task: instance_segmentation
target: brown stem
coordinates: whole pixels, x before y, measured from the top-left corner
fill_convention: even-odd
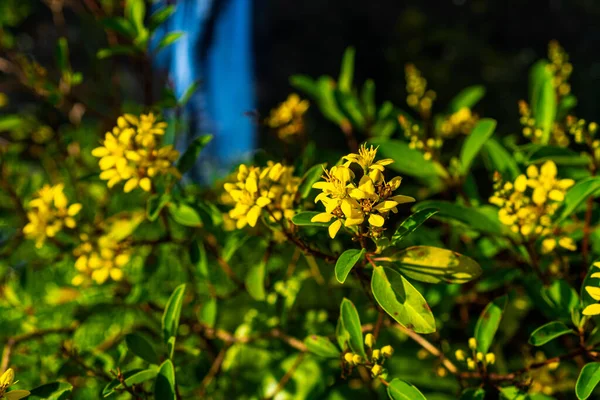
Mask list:
[[[281,390],[283,390],[289,381],[293,376],[295,372],[302,362],[305,356],[305,353],[299,353],[294,363],[291,367],[281,379],[274,390],[269,396],[265,397],[265,400],[269,400],[274,398]]]
[[[200,386],[199,393],[200,398],[204,398],[205,393],[213,379],[217,376],[220,370],[229,346],[225,346],[227,347],[222,348],[218,354],[216,358],[212,364],[207,374],[203,379]]]

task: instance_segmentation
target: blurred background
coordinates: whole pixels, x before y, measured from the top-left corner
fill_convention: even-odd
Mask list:
[[[102,18],[123,7],[120,0],[0,0],[0,22],[15,43],[15,48],[43,65],[53,65],[56,42],[60,36],[67,36],[74,70],[85,71],[84,84],[76,89],[80,98],[90,97],[97,83],[114,87],[112,98],[96,99],[94,105],[101,115],[112,117],[136,102],[155,103],[166,85],[180,98],[195,81],[200,87],[179,115],[187,122],[178,129],[180,148],[197,135],[208,132],[215,135],[209,154],[191,177],[195,180],[206,180],[224,174],[236,162],[248,157],[259,147],[272,148],[277,138],[264,125],[264,118],[293,91],[288,78],[294,74],[337,76],[343,52],[349,45],[356,48],[355,82],[360,86],[368,78],[375,80],[377,104],[387,100],[405,110],[404,64],[413,62],[428,80],[430,88],[436,90],[439,106],[443,105],[464,87],[481,83],[487,88],[486,96],[476,107],[477,114],[498,119],[501,134],[519,130],[517,101],[527,96],[528,69],[535,60],[545,57],[549,40],[557,39],[569,54],[574,67],[571,83],[579,102],[577,114],[587,119],[595,113],[595,94],[600,88],[600,59],[595,51],[600,40],[600,3],[592,0],[539,0],[535,1],[443,0],[433,2],[386,0],[367,2],[355,0],[166,0],[148,2],[149,13],[167,4],[176,5],[176,11],[160,29],[162,35],[177,30],[185,35],[165,50],[151,53],[147,65],[134,65],[126,58],[113,57],[110,61],[96,59],[93,53],[115,39],[89,22],[91,18]],[[306,125],[309,136],[325,149],[346,146],[338,126],[328,121],[313,107],[308,111]],[[27,108],[30,94],[11,94],[12,104],[3,113]],[[13,90],[0,81],[0,92]]]

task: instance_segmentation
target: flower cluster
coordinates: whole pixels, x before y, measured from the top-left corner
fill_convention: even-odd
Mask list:
[[[384,367],[385,360],[392,357],[394,350],[390,345],[383,346],[381,349],[374,349],[375,341],[375,337],[370,333],[365,336],[364,342],[367,348],[366,350],[367,359],[356,353],[348,352],[344,354],[344,360],[350,367],[359,365],[363,365],[369,368],[373,378],[379,377],[386,378],[387,373]]]
[[[334,219],[333,223],[329,225],[329,234],[331,238],[335,237],[342,225],[353,229],[358,236],[379,238],[384,230],[383,226],[390,211],[396,214],[398,205],[416,201],[412,197],[392,194],[401,185],[401,177],[396,177],[387,182],[384,176],[385,166],[394,163],[392,159],[375,160],[377,149],[372,146],[368,148],[362,144],[357,154],[353,153],[343,157],[346,161],[343,165],[335,166],[326,171],[322,181],[315,183],[312,187],[323,191],[316,197],[315,202],[321,202],[325,207],[325,211],[314,216],[311,221],[327,223]],[[353,164],[358,164],[362,169],[362,176],[357,185],[355,179],[355,173],[349,168]]]
[[[549,42],[548,49],[548,59],[551,61],[548,67],[553,76],[553,85],[559,99],[570,93],[571,89],[568,80],[573,70],[573,66],[569,61],[569,56],[556,40],[554,40]]]
[[[433,155],[438,153],[443,145],[443,140],[441,137],[431,138],[433,137],[427,138],[426,132],[420,124],[411,122],[404,116],[400,115],[398,118],[399,123],[404,132],[404,136],[409,140],[409,148],[418,150],[423,153],[424,159],[428,160],[432,159]]]
[[[247,225],[254,227],[263,211],[266,211],[271,220],[278,221],[285,219],[291,219],[294,214],[293,208],[301,178],[293,176],[294,168],[277,163],[269,162],[266,167],[247,166],[242,164],[238,170],[235,183],[225,183],[224,188],[228,196],[222,201],[235,207],[228,212],[229,217],[236,221],[236,226],[239,230]]]
[[[405,69],[406,85],[407,97],[406,101],[409,107],[410,107],[416,111],[424,118],[428,118],[431,114],[431,109],[437,94],[432,90],[427,90],[427,80],[422,76],[420,71],[412,64],[406,64]]]
[[[459,135],[469,135],[478,120],[478,116],[472,112],[470,108],[466,107],[463,107],[449,116],[442,122],[440,130],[441,135],[446,138],[450,138]]]
[[[498,173],[495,177],[495,194],[489,198],[491,203],[500,207],[498,214],[499,220],[504,224],[510,227],[513,232],[518,233],[526,240],[534,240],[542,237],[542,253],[548,253],[554,250],[557,244],[561,247],[570,250],[576,250],[574,240],[566,236],[556,237],[557,232],[551,230],[552,218],[565,196],[566,191],[575,184],[572,179],[557,179],[557,168],[554,162],[546,161],[539,170],[534,164],[528,167],[526,173],[518,176],[514,183],[502,181]]]
[[[600,303],[598,303],[589,305],[581,312],[585,315],[592,316],[600,314]],[[586,291],[594,300],[599,301],[600,299],[600,287],[596,286],[585,286]],[[590,275],[591,278],[600,278],[600,272],[595,272]],[[600,262],[594,262],[592,267],[600,268]]]
[[[297,94],[294,93],[289,95],[287,99],[276,108],[272,110],[270,116],[266,119],[266,123],[272,128],[276,130],[280,139],[285,140],[297,135],[301,135],[304,130],[303,116],[309,107],[309,102],[306,100],[301,100]]]
[[[179,157],[179,153],[171,145],[159,147],[159,137],[164,135],[167,124],[163,122],[158,122],[156,116],[151,113],[137,117],[130,114],[126,114],[118,118],[117,125],[111,131],[106,133],[102,146],[94,149],[91,154],[99,158],[99,165],[102,172],[99,178],[108,181],[106,185],[110,188],[124,180],[124,192],[130,192],[138,187],[147,192],[152,189],[154,178],[160,175],[172,175],[179,178],[181,173],[174,167],[173,162]]]
[[[83,242],[73,250],[73,254],[76,258],[75,267],[78,273],[72,280],[72,285],[79,286],[91,280],[98,284],[102,284],[110,278],[115,281],[120,281],[123,276],[122,267],[128,263],[131,257],[131,250],[127,244],[118,242],[115,238],[108,234],[100,236],[96,238],[90,238],[88,234],[81,234],[79,239]]]
[[[9,387],[16,383],[14,380],[14,371],[9,367],[0,377],[0,399],[13,400],[18,400],[26,397],[30,395],[30,392],[26,390],[15,390],[7,391]]]
[[[565,126],[568,133],[573,136],[574,140],[577,144],[583,144],[587,145],[593,158],[594,162],[597,166],[600,162],[600,140],[596,136],[598,129],[598,124],[595,122],[586,123],[585,119],[580,119],[573,116],[567,116],[565,122]]]
[[[477,342],[475,338],[470,338],[468,342],[469,348],[471,352],[471,356],[469,358],[464,350],[457,350],[455,353],[456,360],[462,362],[466,362],[467,368],[470,370],[480,369],[481,368],[485,370],[489,365],[494,365],[496,358],[494,353],[488,353],[484,354],[481,352],[477,351]]]
[[[543,135],[543,130],[538,127],[536,120],[532,114],[529,104],[525,100],[520,100],[518,104],[520,116],[520,122],[522,126],[522,133],[524,137],[530,140],[534,143],[539,143]],[[552,126],[550,138],[550,143],[562,147],[566,147],[570,144],[570,140],[564,129],[563,124],[556,122]]]
[[[41,248],[45,242],[47,238],[54,238],[64,227],[71,228],[75,228],[77,223],[74,217],[80,212],[82,205],[79,203],[70,204],[64,192],[64,184],[58,184],[53,186],[46,185],[39,190],[34,198],[29,203],[30,210],[27,212],[28,222],[23,228],[23,232],[26,237],[35,241],[37,248]]]

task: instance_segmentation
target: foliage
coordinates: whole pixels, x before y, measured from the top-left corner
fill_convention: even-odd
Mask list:
[[[148,69],[151,57],[181,37],[179,32],[155,39],[159,26],[173,13],[173,5],[149,14],[144,0],[126,0],[122,6],[107,0],[88,20],[106,39],[95,51],[91,67],[76,61],[67,36],[57,40],[55,65],[43,65],[21,52],[12,39],[0,40],[4,78],[15,90],[2,96],[4,112],[0,118],[0,339],[4,345],[0,366],[0,398],[111,399],[262,398],[520,399],[588,398],[599,392],[597,316],[600,312],[600,237],[597,233],[600,149],[596,123],[574,117],[575,102],[568,80],[573,70],[566,53],[555,41],[549,44],[549,58],[532,65],[528,101],[519,103],[522,136],[501,131],[496,121],[475,111],[486,90],[480,84],[463,89],[444,109],[416,65],[406,65],[406,111],[389,102],[376,103],[375,82],[354,83],[354,49],[343,55],[339,77],[295,75],[289,81],[298,90],[271,113],[262,128],[271,129],[294,154],[280,160],[268,160],[260,154],[208,188],[181,179],[196,163],[212,136],[203,134],[179,153],[175,145],[183,127],[179,112],[197,88],[196,84],[179,100],[167,86],[160,97],[151,73],[127,78],[140,80],[145,97],[140,103],[94,81],[95,65],[118,67],[119,58]],[[310,119],[318,112],[338,128],[348,148],[334,153],[315,147]],[[0,37],[12,38],[18,22],[0,25]]]

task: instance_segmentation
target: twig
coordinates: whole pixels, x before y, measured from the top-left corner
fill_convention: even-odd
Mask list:
[[[200,398],[204,398],[204,396],[208,387],[214,378],[219,373],[227,351],[230,346],[226,346],[221,349],[206,375],[203,379],[200,386],[199,393]]]
[[[305,356],[305,353],[299,353],[294,363],[291,367],[285,374],[278,383],[273,392],[268,396],[263,399],[270,400],[274,398],[281,390],[283,390],[289,381],[293,376],[295,372],[302,362]]]

